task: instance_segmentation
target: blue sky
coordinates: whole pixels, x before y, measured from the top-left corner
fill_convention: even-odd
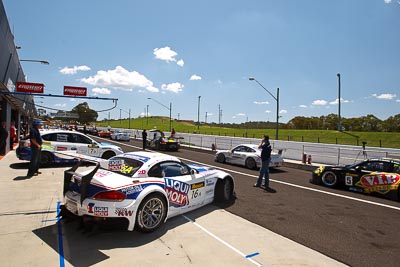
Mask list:
[[[90,96],[118,98],[118,106],[113,110],[99,113],[99,119],[126,117],[130,108],[132,117],[143,116],[148,107],[149,115],[169,116],[168,106],[172,103],[172,118],[197,121],[199,95],[200,97],[200,121],[215,122],[219,121],[219,106],[222,111],[222,122],[241,123],[247,121],[276,121],[276,102],[256,81],[248,81],[252,76],[274,95],[280,87],[280,121],[286,122],[297,116],[320,116],[338,112],[338,80],[337,73],[341,73],[341,116],[348,118],[373,114],[383,120],[400,113],[400,1],[394,0],[207,0],[198,1],[178,0],[165,1],[157,0],[150,1],[120,0],[116,1],[86,0],[55,1],[51,0],[3,0],[16,45],[21,46],[18,52],[20,59],[37,59],[50,61],[50,65],[22,62],[28,81],[45,83],[45,93],[62,94],[64,85],[87,87]],[[70,110],[83,100],[47,97],[36,101],[50,108]],[[112,101],[86,100],[92,109],[99,111],[113,107]]]

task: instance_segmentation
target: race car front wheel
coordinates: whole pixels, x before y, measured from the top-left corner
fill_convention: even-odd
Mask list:
[[[147,233],[155,231],[160,225],[164,222],[167,215],[167,203],[164,197],[158,193],[154,193],[146,197],[140,204],[137,212],[136,223],[137,230]]]
[[[233,193],[234,187],[233,180],[229,177],[224,178],[226,179],[219,179],[217,182],[215,189],[215,202],[219,202],[228,201],[232,199],[233,197]]]
[[[223,163],[225,162],[225,155],[221,153],[219,155],[218,153],[217,160],[218,162]]]
[[[110,151],[106,151],[102,156],[103,159],[108,159],[116,155],[114,152]]]
[[[331,171],[326,171],[328,172],[324,172],[321,178],[322,182],[325,186],[331,187],[335,187],[338,183],[338,179],[336,174],[335,173]]]

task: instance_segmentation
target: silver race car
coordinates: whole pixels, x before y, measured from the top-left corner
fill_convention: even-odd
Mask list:
[[[244,166],[250,169],[261,168],[261,149],[258,148],[258,145],[248,144],[242,144],[235,147],[230,150],[217,150],[215,156],[215,161],[222,163],[227,163]],[[283,159],[280,151],[279,153],[273,152],[271,154],[271,158],[270,167],[279,167],[283,166]]]

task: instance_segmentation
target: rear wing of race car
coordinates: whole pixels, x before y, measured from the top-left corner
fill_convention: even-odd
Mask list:
[[[69,189],[72,182],[73,176],[77,176],[81,178],[80,186],[81,204],[87,195],[87,191],[89,187],[91,181],[94,175],[101,166],[106,162],[109,161],[104,159],[79,154],[74,151],[57,151],[56,153],[66,156],[76,157],[80,160],[71,168],[64,171],[63,196]],[[95,163],[96,167],[88,173],[84,175],[76,172],[79,167],[81,166],[83,162],[88,162]]]
[[[82,161],[79,161],[79,162],[69,169],[64,171],[63,195],[65,195],[68,190],[69,190],[70,184],[71,183],[73,183],[72,179],[74,175],[77,176],[81,177],[80,190],[80,200],[82,204],[87,195],[87,191],[89,187],[91,181],[94,175],[100,167],[100,163],[97,163],[95,168],[89,173],[85,175],[80,175],[82,174],[76,173],[77,168],[82,164]]]

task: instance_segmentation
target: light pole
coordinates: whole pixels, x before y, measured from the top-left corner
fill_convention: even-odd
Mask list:
[[[279,88],[277,88],[277,95],[276,97],[260,83],[253,77],[249,77],[249,80],[252,81],[254,80],[255,81],[266,91],[271,95],[276,102],[277,103],[276,118],[276,140],[279,140]]]
[[[341,123],[341,84],[340,73],[337,73],[338,81],[338,131],[341,131],[342,130]]]
[[[201,96],[198,96],[198,128],[199,130],[200,122],[200,100]]]
[[[148,130],[148,114],[149,106],[147,103],[146,110],[146,114],[147,126],[146,126]]]
[[[47,61],[43,60],[27,59],[21,59],[18,61],[23,62],[31,62],[38,63],[46,65],[47,65],[51,64]],[[16,80],[17,82],[18,80],[18,79],[21,67],[19,66],[17,73]]]
[[[169,123],[170,133],[172,130],[172,103],[171,101],[169,107],[161,103],[153,98],[147,98],[151,100],[152,100],[162,106],[169,110]]]
[[[131,117],[130,118],[131,113],[131,109],[128,110],[130,111],[126,111],[122,109],[120,109],[120,121],[121,119],[121,111],[123,111],[128,114],[129,118],[128,125],[129,129],[131,129],[130,123]]]

